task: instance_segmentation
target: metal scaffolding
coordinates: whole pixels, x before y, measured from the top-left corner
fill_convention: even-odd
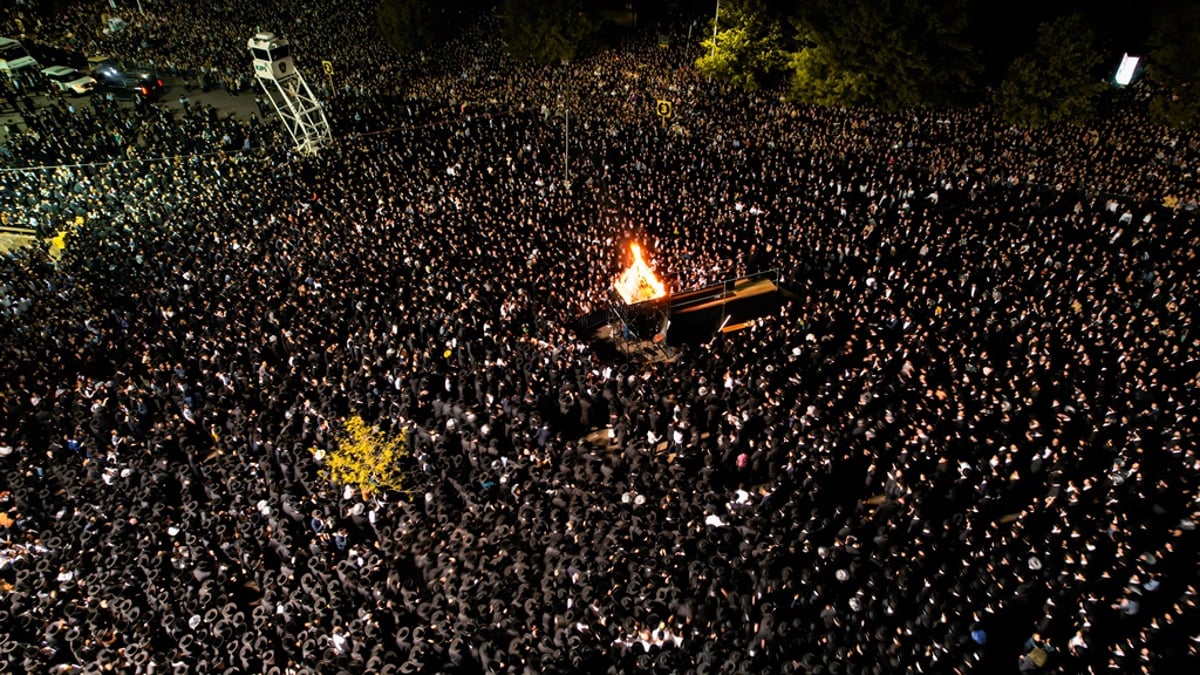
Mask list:
[[[331,141],[332,136],[322,103],[316,98],[292,60],[289,41],[269,32],[260,32],[249,40],[248,45],[254,64],[255,74],[272,105],[295,143],[295,149],[300,155],[313,156]]]

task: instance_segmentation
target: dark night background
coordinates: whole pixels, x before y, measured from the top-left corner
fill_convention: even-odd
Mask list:
[[[161,672],[276,675],[288,663],[326,673],[497,672],[561,673],[1017,673],[1021,658],[1053,645],[1047,672],[1191,675],[1196,660],[1197,456],[1200,343],[1194,329],[1200,183],[1200,9],[1192,2],[925,0],[722,0],[718,39],[712,44],[714,0],[142,0],[115,0],[125,26],[107,31],[108,0],[5,0],[0,35],[18,35],[38,60],[84,68],[100,54],[166,82],[159,99],[63,94],[36,71],[1,78],[0,219],[33,243],[0,259],[0,485],[6,557],[0,568],[0,672],[42,672],[76,659],[127,673],[153,659]],[[675,291],[769,268],[780,272],[780,315],[729,335],[702,330],[675,361],[609,363],[577,327],[611,313],[607,291],[636,238]],[[381,504],[329,485],[312,449],[332,449],[349,414],[412,439],[403,467],[414,491]],[[246,38],[266,29],[280,31],[330,119],[332,142],[314,157],[301,157],[249,66]],[[682,633],[685,647],[642,651],[632,636],[662,625]],[[1146,57],[1136,83],[1118,89],[1111,78],[1123,51]],[[57,260],[43,244],[56,235],[66,244]]]

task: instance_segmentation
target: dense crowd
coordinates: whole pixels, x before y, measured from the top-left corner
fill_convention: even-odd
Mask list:
[[[982,110],[898,115],[803,108],[719,89],[687,68],[687,52],[641,41],[567,65],[539,69],[509,64],[484,22],[427,65],[385,91],[371,69],[329,104],[338,140],[317,159],[288,156],[271,123],[98,103],[33,113],[0,180],[0,212],[49,232],[78,215],[61,262],[27,248],[0,260],[0,400],[0,672],[796,672],[1177,672],[1197,659],[1196,521],[1200,516],[1195,310],[1197,136],[1146,126],[1133,114],[1035,133],[1003,127]],[[675,291],[774,266],[788,292],[778,315],[647,364],[604,362],[573,329],[577,316],[602,308],[631,238],[642,242]],[[176,58],[178,67],[240,68],[246,6],[144,0],[148,14],[114,38],[74,29],[75,40],[129,40],[149,29],[171,39],[97,44]],[[352,415],[409,438],[408,494],[360,494],[324,481],[321,464]],[[281,29],[348,62],[371,66],[383,49],[355,49],[355,28],[330,19]],[[653,100],[671,97],[678,115],[665,128],[653,115]],[[562,108],[571,108],[570,167],[564,166]],[[311,2],[276,3],[302,16]]]

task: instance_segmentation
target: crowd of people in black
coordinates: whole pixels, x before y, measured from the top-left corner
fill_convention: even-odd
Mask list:
[[[315,159],[289,156],[273,123],[98,103],[39,111],[10,146],[19,161],[0,173],[0,214],[48,233],[79,217],[59,262],[33,246],[0,259],[0,402],[0,672],[398,673],[423,672],[1166,673],[1197,661],[1196,523],[1200,515],[1195,311],[1197,135],[1150,127],[1133,111],[1085,126],[1029,131],[1003,127],[983,109],[898,115],[797,107],[708,84],[687,66],[691,51],[642,39],[565,66],[535,68],[509,63],[486,21],[385,89],[382,48],[342,21],[283,26],[351,66],[363,79],[329,101],[336,142]],[[576,317],[604,307],[628,241],[639,240],[674,290],[777,267],[788,295],[779,312],[748,329],[679,347],[674,359],[639,364],[603,361],[573,329]],[[195,68],[239,69],[249,7],[145,0],[146,17],[131,15],[119,46]],[[408,434],[407,494],[363,494],[325,481],[321,469],[348,418],[358,415],[388,434]],[[655,98],[674,100],[676,115],[665,127],[654,114]],[[114,40],[63,20],[76,40]],[[284,2],[299,17],[315,3]]]

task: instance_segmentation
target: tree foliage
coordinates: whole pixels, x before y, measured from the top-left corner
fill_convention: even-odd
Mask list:
[[[41,16],[49,18],[55,17],[70,8],[72,4],[72,0],[35,0],[32,2],[27,2],[25,5],[31,7],[33,12]]]
[[[1098,74],[1102,59],[1097,48],[1095,34],[1080,14],[1072,14],[1041,25],[1032,51],[1014,59],[995,97],[996,108],[1009,121],[1026,126],[1037,127],[1049,124],[1082,120],[1095,112],[1097,100],[1107,86]]]
[[[721,5],[717,18],[716,36],[710,35],[701,42],[705,53],[695,61],[698,69],[704,75],[729,82],[746,90],[757,90],[769,77],[786,67],[788,57],[785,49],[783,32],[778,18],[769,12],[763,0],[731,0]]]
[[[428,46],[442,34],[444,12],[438,11],[438,4],[433,0],[380,0],[377,9],[378,26],[380,34],[389,45],[400,54],[406,54],[418,51]]]
[[[1157,120],[1178,127],[1200,127],[1200,6],[1192,4],[1162,12],[1155,16],[1149,43],[1150,47],[1145,74],[1163,92],[1151,101],[1151,112]]]
[[[323,473],[328,480],[339,485],[352,487],[360,491],[364,498],[375,492],[387,490],[405,492],[404,474],[398,460],[408,455],[407,434],[403,429],[398,435],[391,436],[384,433],[377,427],[367,425],[361,417],[353,416],[344,422],[344,435],[339,439],[337,447],[324,458]],[[321,451],[313,450],[320,460]]]
[[[796,48],[790,61],[792,76],[791,96],[797,101],[836,105],[867,103],[887,109],[894,109],[943,103],[954,100],[972,88],[981,66],[969,38],[970,17],[968,0],[812,0],[803,4],[794,19]]]
[[[506,17],[504,35],[510,54],[515,58],[543,63],[573,60],[596,30],[595,24],[584,11],[581,0],[506,0],[504,6]]]
[[[834,50],[819,43],[804,26],[800,24],[797,28],[797,47],[790,55],[788,67],[791,74],[789,96],[793,101],[830,107],[846,106],[872,102],[869,77],[842,67],[836,60],[836,54]]]

